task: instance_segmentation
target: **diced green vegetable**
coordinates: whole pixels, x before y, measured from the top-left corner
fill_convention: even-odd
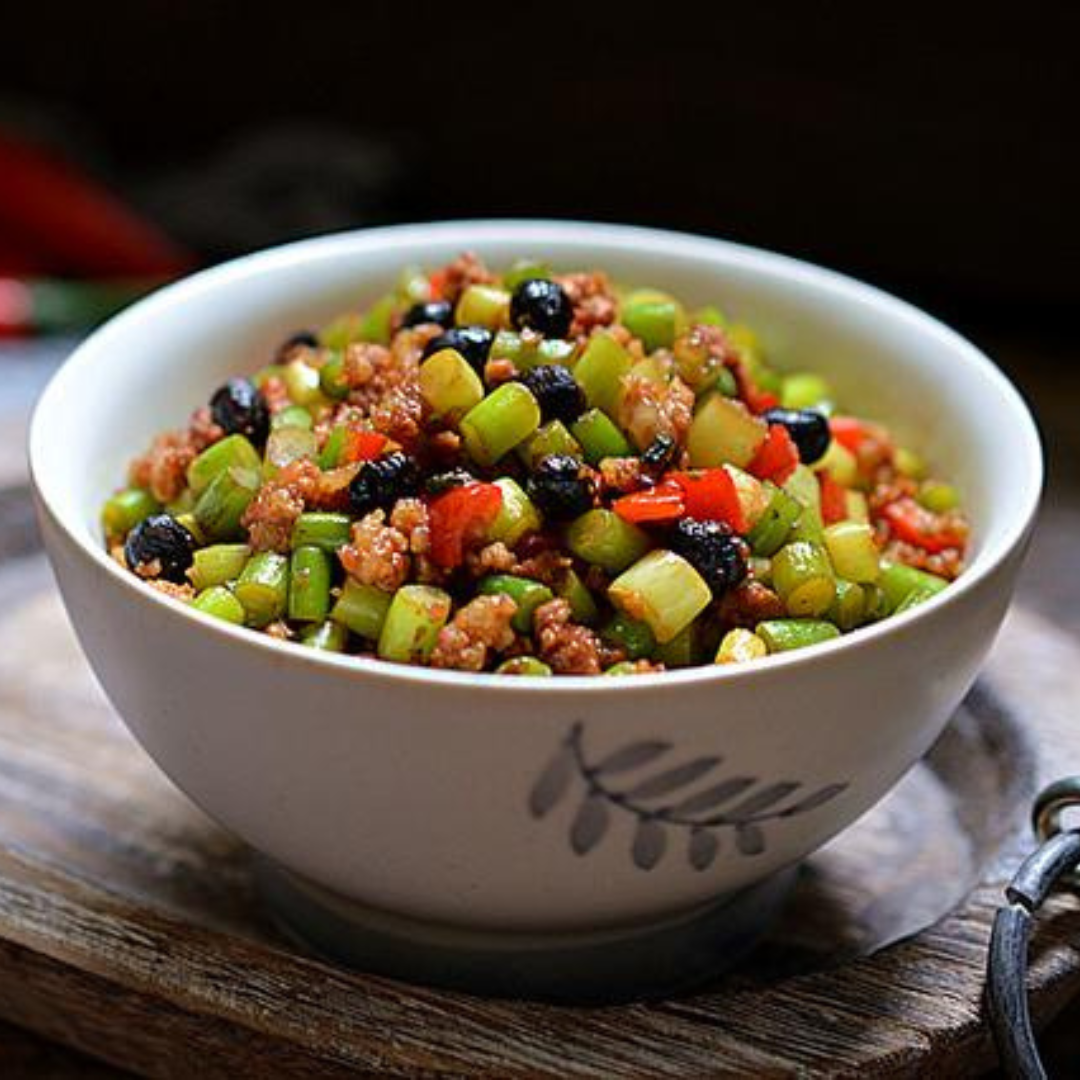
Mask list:
[[[491,359],[506,359],[511,361],[519,371],[526,371],[535,366],[553,364],[570,367],[573,363],[578,349],[577,342],[555,338],[541,338],[534,334],[524,336],[514,331],[500,330],[495,334],[490,353]]]
[[[219,473],[198,497],[193,513],[196,525],[205,541],[226,541],[237,538],[241,533],[240,521],[260,486],[261,478],[258,472],[250,469],[234,466]]]
[[[690,464],[694,467],[712,467],[724,464],[732,464],[743,469],[751,461],[767,436],[767,425],[749,412],[741,402],[718,393],[711,393],[699,402],[689,429],[687,442]]]
[[[632,453],[632,448],[621,431],[604,412],[595,407],[584,412],[571,426],[570,431],[579,443],[586,460],[590,465],[595,465],[605,458],[626,456]]]
[[[790,409],[802,409],[818,407],[823,403],[829,403],[832,398],[832,392],[826,380],[821,376],[814,373],[800,372],[783,376],[780,397],[782,407]]]
[[[843,631],[849,631],[864,623],[866,615],[866,600],[864,590],[860,584],[838,578],[835,587],[835,597],[826,614],[827,619]]]
[[[463,415],[484,399],[484,389],[482,381],[470,364],[458,351],[447,347],[432,355],[421,365],[419,373],[419,384],[422,397],[435,417],[447,417],[452,418]]]
[[[344,380],[344,354],[339,351],[334,353],[322,366],[319,370],[320,389],[324,395],[333,400],[344,400],[348,395],[350,388]]]
[[[809,541],[819,544],[823,541],[824,526],[821,513],[820,487],[816,475],[805,465],[799,464],[783,485],[784,489],[800,503],[803,509],[790,534],[790,538]]]
[[[925,462],[920,455],[905,447],[897,447],[894,456],[894,463],[897,470],[904,477],[917,480],[921,479],[925,476],[926,468]]]
[[[493,541],[500,541],[512,549],[527,532],[539,530],[543,522],[538,511],[526,493],[516,481],[509,477],[501,477],[493,481],[503,494],[499,512],[489,531],[489,538]]]
[[[648,553],[627,569],[609,587],[607,596],[618,609],[631,617],[648,623],[657,641],[662,644],[671,640],[707,607],[712,598],[709,586],[687,560],[669,550],[657,549]]]
[[[522,283],[527,280],[540,279],[550,279],[551,272],[547,264],[533,259],[523,258],[515,261],[503,276],[504,287],[512,292]]]
[[[106,536],[110,538],[122,538],[138,524],[161,509],[160,503],[147,491],[137,488],[130,488],[113,494],[105,503],[102,510],[102,523]]]
[[[798,540],[785,544],[772,558],[772,583],[790,615],[800,617],[818,617],[827,612],[835,596],[835,577],[826,552],[822,546],[808,541]]]
[[[732,465],[725,467],[734,484],[740,507],[748,529],[752,529],[765,515],[773,500],[773,492],[764,482]]]
[[[439,633],[448,620],[451,609],[451,597],[441,589],[422,585],[405,585],[398,589],[391,602],[379,637],[377,651],[380,658],[405,663],[423,662],[429,657],[436,644]]]
[[[507,574],[496,574],[487,576],[480,581],[477,592],[481,595],[507,595],[516,603],[517,610],[511,621],[512,627],[520,633],[525,634],[531,633],[533,628],[533,614],[538,607],[554,598],[551,589],[541,583],[531,579]]]
[[[854,490],[845,491],[846,515],[848,520],[865,523],[869,521],[869,508],[866,496],[863,492]]]
[[[589,406],[599,409],[613,419],[617,419],[618,406],[621,393],[621,382],[632,366],[627,351],[613,336],[606,332],[600,332],[592,335],[583,353],[574,368],[574,376],[584,392]]]
[[[550,677],[553,673],[549,665],[532,656],[525,655],[511,658],[503,662],[495,669],[495,673],[516,676]]]
[[[464,416],[459,425],[466,451],[472,460],[483,466],[490,466],[532,434],[540,425],[541,413],[535,398],[525,386],[517,382],[510,382],[497,387]]]
[[[331,612],[331,618],[345,626],[354,633],[369,640],[378,640],[393,598],[391,594],[369,585],[365,585],[348,578]]]
[[[431,288],[429,276],[422,267],[415,264],[411,264],[404,267],[398,279],[397,290],[398,299],[409,306],[429,301],[431,297]]]
[[[375,302],[364,314],[359,321],[358,327],[360,340],[385,345],[389,344],[391,337],[391,329],[393,316],[397,306],[396,298],[392,295],[387,295]]]
[[[771,498],[764,512],[748,534],[747,538],[755,555],[764,556],[772,556],[784,543],[803,511],[802,505],[792,496],[782,489],[766,482],[763,486],[766,492],[771,493]]]
[[[771,584],[772,574],[772,566],[771,559],[767,557],[752,555],[749,561],[749,565],[750,573],[753,579],[767,585]]]
[[[632,660],[649,657],[657,647],[656,639],[649,624],[644,621],[630,617],[622,612],[616,612],[600,631],[602,638],[612,644],[619,646],[625,651],[628,658]]]
[[[270,429],[275,430],[286,427],[298,427],[310,431],[313,426],[313,419],[308,409],[298,405],[291,405],[281,410],[272,417]]]
[[[255,387],[261,390],[271,378],[280,378],[284,370],[283,365],[277,364],[270,364],[260,369],[252,376],[250,380]]]
[[[527,440],[517,446],[516,453],[531,470],[545,457],[554,454],[565,454],[579,459],[583,457],[582,447],[561,420],[556,419],[544,424]]]
[[[303,645],[317,650],[340,653],[345,651],[348,639],[348,632],[345,627],[330,618],[320,623],[311,625],[302,632],[300,640]]]
[[[310,545],[297,547],[292,554],[290,563],[288,613],[290,619],[307,622],[320,622],[326,618],[330,608],[330,588],[332,571],[330,557],[322,548]]]
[[[591,592],[576,572],[572,569],[568,569],[559,581],[556,591],[558,595],[570,604],[573,621],[583,625],[593,626],[599,618],[599,611]]]
[[[956,509],[960,504],[959,493],[953,485],[935,480],[927,480],[921,484],[916,497],[918,502],[927,509],[935,513],[946,513]]]
[[[351,312],[340,316],[322,328],[318,335],[319,342],[322,346],[336,350],[344,350],[348,345],[362,340],[362,317],[359,313]]]
[[[567,545],[574,554],[587,562],[613,573],[623,570],[642,556],[652,545],[648,535],[636,526],[626,521],[610,510],[598,508],[588,511],[573,521],[568,528],[566,536]]]
[[[839,576],[857,583],[874,583],[880,575],[880,558],[872,527],[868,524],[851,521],[841,521],[824,528],[824,540],[833,566]]]
[[[691,319],[692,323],[719,327],[724,328],[728,325],[728,320],[723,311],[714,305],[706,305],[693,311]]]
[[[296,405],[306,406],[318,403],[322,399],[319,370],[300,359],[294,359],[287,363],[282,377],[292,403]]]
[[[315,546],[328,553],[332,554],[350,541],[351,519],[348,514],[332,512],[310,511],[299,514],[292,529],[290,545],[293,550],[306,546]]]
[[[229,469],[237,468],[258,472],[262,465],[262,460],[252,444],[242,435],[234,434],[226,437],[201,452],[190,464],[187,471],[187,482],[195,497],[201,494],[219,474]]]
[[[947,587],[948,583],[945,579],[902,563],[892,563],[883,566],[882,571],[877,583],[883,591],[885,598],[885,606],[888,613],[893,613],[913,591],[926,589],[934,594]]]
[[[674,298],[654,290],[638,290],[628,296],[622,310],[622,322],[631,333],[640,338],[647,352],[660,348],[670,348],[676,337],[686,328],[686,317],[682,306]]]
[[[325,471],[339,467],[341,455],[345,449],[348,437],[348,428],[344,425],[338,425],[332,429],[319,453],[317,462],[320,468]]]
[[[936,594],[936,590],[924,588],[917,588],[908,593],[900,603],[894,610],[893,615],[901,614],[932,599]]]
[[[234,588],[234,594],[243,606],[247,625],[262,628],[286,614],[289,590],[289,559],[274,552],[259,552],[251,557],[241,574]]]
[[[838,483],[846,487],[850,487],[858,482],[858,462],[854,454],[834,438],[830,443],[825,453],[814,465],[814,470],[820,472],[826,472]]]
[[[831,623],[822,619],[781,619],[764,621],[758,624],[755,631],[758,637],[764,641],[770,654],[812,646],[839,637],[841,632]]]
[[[195,588],[201,591],[233,581],[239,577],[251,554],[251,548],[245,543],[226,543],[208,546],[195,550],[193,557],[193,564],[188,572],[188,576]]]
[[[203,591],[191,602],[190,606],[195,609],[219,619],[237,625],[242,625],[245,620],[245,611],[239,600],[226,587],[219,585],[215,585]]]
[[[765,641],[755,633],[743,628],[735,628],[727,632],[722,640],[714,661],[719,664],[740,663],[764,657],[769,651]]]
[[[307,458],[314,461],[318,456],[317,439],[313,432],[298,427],[290,426],[272,430],[268,438],[263,469],[264,475],[268,478],[274,476],[281,469],[295,461]]]
[[[479,325],[495,330],[509,325],[510,293],[495,286],[480,284],[474,284],[465,288],[459,297],[455,311],[455,321],[458,326]]]
[[[675,669],[693,666],[702,661],[699,629],[700,619],[695,619],[668,642],[656,645],[652,653],[652,659],[663,664],[666,669]]]

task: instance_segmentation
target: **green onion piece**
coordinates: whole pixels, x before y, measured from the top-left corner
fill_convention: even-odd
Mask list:
[[[305,458],[314,460],[318,457],[317,439],[313,432],[299,427],[288,426],[271,431],[267,441],[263,472],[269,479],[287,465]]]
[[[374,303],[360,319],[358,325],[359,340],[385,345],[390,343],[393,316],[397,305],[395,297],[391,294],[383,297]]]
[[[300,546],[293,551],[290,562],[288,612],[290,619],[307,622],[319,622],[325,619],[330,609],[330,589],[332,570],[330,557],[322,548],[313,546]]]
[[[550,279],[551,271],[547,264],[533,259],[523,258],[515,261],[503,276],[503,287],[512,292],[526,280],[543,279]]]
[[[897,470],[902,476],[917,480],[924,478],[926,471],[926,465],[922,457],[913,451],[904,447],[897,447],[894,457],[894,463]]]
[[[496,388],[462,418],[459,426],[466,451],[473,461],[483,466],[490,466],[532,434],[540,426],[541,414],[535,398],[525,386],[517,382],[508,382]]]
[[[750,463],[768,434],[767,425],[759,418],[751,414],[742,402],[717,393],[712,393],[705,396],[698,404],[687,435],[687,449],[692,467],[714,467],[729,463],[743,469]]]
[[[300,359],[294,359],[287,363],[282,377],[292,404],[306,406],[318,403],[322,399],[319,370]]]
[[[622,380],[629,372],[631,364],[626,348],[605,330],[592,335],[584,351],[574,368],[574,376],[584,392],[589,407],[599,409],[613,419],[617,419],[617,413],[622,387]]]
[[[205,545],[208,541],[207,536],[199,525],[192,512],[187,512],[174,515],[176,521],[190,533],[194,538],[197,544]]]
[[[696,310],[692,315],[691,322],[695,324],[714,326],[725,328],[728,324],[728,319],[720,309],[714,305],[706,305]]]
[[[656,646],[652,654],[652,659],[663,664],[666,669],[674,669],[694,666],[702,661],[701,636],[700,632],[702,619],[696,619],[669,641]]]
[[[512,549],[526,533],[539,530],[543,524],[539,512],[526,493],[516,481],[509,477],[500,477],[493,482],[500,489],[502,496],[499,512],[488,533],[488,538],[492,541],[500,541]]]
[[[473,284],[463,290],[457,302],[454,318],[457,326],[478,325],[494,330],[507,326],[509,322],[510,303],[511,299],[510,293],[496,286],[480,284]]]
[[[553,675],[552,670],[547,664],[532,656],[519,656],[506,660],[495,669],[496,674],[519,676],[548,677]]]
[[[242,625],[245,620],[245,611],[241,603],[225,586],[215,585],[203,591],[190,603],[191,607],[211,616],[236,625]]]
[[[663,644],[671,640],[707,607],[712,598],[709,586],[687,560],[669,550],[657,549],[650,552],[623,572],[608,588],[608,596],[615,607],[631,617],[648,623],[658,643]]]
[[[292,531],[290,545],[293,550],[308,546],[313,546],[332,554],[350,541],[351,519],[347,514],[331,512],[312,511],[301,513],[297,518]]]
[[[251,557],[241,574],[234,588],[234,594],[243,606],[247,625],[262,628],[285,614],[287,608],[289,591],[289,559],[274,552],[259,552]]]
[[[592,465],[596,465],[604,458],[629,456],[633,450],[621,431],[603,411],[593,408],[588,410],[572,423],[570,431],[579,444],[587,462]]]
[[[499,330],[494,337],[490,353],[491,359],[509,359],[519,371],[526,371],[536,366],[554,364],[568,367],[572,365],[578,349],[577,342],[554,338],[542,339],[530,334],[527,338],[513,331]]]
[[[916,497],[918,502],[927,509],[935,513],[946,513],[957,508],[960,503],[959,493],[955,487],[950,484],[934,480],[927,480],[920,485]]]
[[[575,622],[590,626],[594,625],[599,617],[599,611],[591,592],[574,569],[567,569],[556,587],[556,593],[570,604],[572,617]]]
[[[541,583],[531,579],[507,574],[494,574],[484,578],[479,582],[478,591],[480,595],[507,595],[516,603],[517,610],[511,621],[512,627],[520,633],[525,634],[531,633],[533,615],[536,609],[553,598],[552,590]]]
[[[769,651],[765,641],[755,633],[743,628],[736,628],[727,632],[721,642],[714,661],[718,664],[741,663],[764,657]]]
[[[345,449],[348,437],[348,428],[344,425],[338,425],[332,429],[319,453],[317,463],[322,471],[326,471],[339,467],[341,455]]]
[[[394,594],[379,637],[377,651],[380,658],[403,663],[414,663],[426,661],[434,648],[440,631],[448,620],[451,609],[451,597],[441,589],[422,585],[404,585]]]
[[[331,612],[331,618],[359,636],[373,641],[378,639],[387,615],[393,596],[373,586],[362,584],[349,577]]]
[[[800,464],[783,485],[784,489],[802,505],[802,511],[790,534],[790,538],[819,544],[823,542],[824,526],[821,513],[820,488],[817,478],[807,466]]]
[[[639,337],[648,353],[660,348],[670,348],[678,334],[682,333],[686,325],[686,317],[681,305],[671,297],[653,290],[640,290],[629,295],[623,307],[621,321],[634,336]]]
[[[543,458],[552,454],[565,454],[581,459],[583,455],[582,448],[562,421],[556,419],[544,424],[531,437],[516,448],[516,452],[521,459],[530,469],[534,469]]]
[[[721,367],[717,372],[713,388],[723,396],[729,398],[734,398],[738,396],[738,383],[734,374],[728,367]]]
[[[601,637],[605,640],[624,649],[629,659],[633,660],[650,657],[658,645],[649,623],[628,616],[622,612],[616,612],[600,631]]]
[[[224,543],[200,548],[194,552],[192,566],[188,572],[188,577],[197,590],[201,591],[233,581],[239,577],[251,554],[251,548],[245,543]]]
[[[760,622],[755,629],[755,633],[766,644],[769,654],[807,647],[840,637],[840,631],[832,623],[817,619],[778,619]]]
[[[782,378],[780,397],[781,406],[790,409],[804,409],[817,407],[832,400],[832,392],[826,380],[818,374],[805,372],[788,374]]]
[[[782,489],[769,483],[763,485],[766,492],[771,492],[771,499],[764,512],[749,533],[747,539],[755,555],[768,557],[776,553],[785,542],[790,532],[802,513],[802,506],[797,500]]]
[[[947,587],[948,583],[945,579],[902,563],[892,563],[884,566],[877,583],[883,591],[885,598],[885,606],[888,613],[893,613],[900,606],[910,593],[920,589],[925,589],[935,593]]]
[[[315,624],[305,629],[301,635],[300,643],[316,650],[340,653],[345,651],[348,639],[348,632],[345,627],[331,619],[327,619],[321,623]]]
[[[310,431],[313,426],[313,419],[308,409],[298,405],[291,405],[281,410],[271,418],[271,429],[276,430],[286,427],[295,427]]]
[[[348,395],[350,388],[344,380],[344,368],[345,364],[343,351],[335,351],[319,370],[319,380],[321,392],[329,398],[335,400],[344,400]]]
[[[849,490],[845,492],[846,516],[848,520],[864,523],[869,522],[869,507],[867,497],[863,492],[855,490]]]
[[[322,328],[318,335],[321,346],[336,350],[343,350],[350,344],[363,340],[362,331],[362,316],[354,312],[341,315]]]
[[[143,520],[160,510],[160,505],[148,491],[137,488],[131,488],[116,493],[107,500],[102,509],[101,520],[107,538],[121,538]]]
[[[638,669],[634,661],[620,661],[606,669],[603,673],[604,676],[617,676],[634,675],[643,674]]]
[[[456,349],[446,348],[432,355],[421,365],[418,378],[421,395],[433,416],[455,418],[466,413],[484,399],[484,389],[482,381],[468,361]]]
[[[824,528],[824,540],[831,562],[838,576],[857,583],[874,583],[880,575],[880,556],[872,528],[869,524],[850,521],[841,521]]]
[[[827,619],[843,631],[850,631],[861,625],[866,619],[866,598],[862,585],[842,579],[837,579],[835,587],[835,597],[826,614]]]
[[[917,588],[908,593],[905,597],[895,609],[893,613],[895,616],[922,604],[931,599],[936,595],[938,590],[923,588]]]
[[[201,494],[219,474],[229,469],[238,468],[257,472],[261,469],[262,460],[252,444],[242,435],[235,434],[226,437],[204,450],[190,464],[187,471],[187,482],[195,496]]]
[[[260,474],[255,470],[234,466],[218,474],[198,498],[193,511],[194,520],[203,539],[209,542],[227,541],[238,537],[242,534],[241,519],[260,486]]]
[[[640,558],[651,546],[650,538],[643,530],[621,518],[611,510],[599,508],[587,511],[569,525],[566,536],[567,545],[572,553],[587,562],[613,573],[618,573]]]
[[[853,453],[835,439],[830,442],[824,455],[813,466],[814,472],[827,472],[833,480],[845,487],[851,487],[859,482],[859,469],[857,459]]]
[[[864,622],[872,622],[884,618],[889,614],[887,600],[883,589],[877,584],[866,584],[862,586],[864,597]]]
[[[397,296],[403,303],[410,305],[426,302],[431,299],[431,287],[428,275],[420,266],[413,264],[405,266],[398,279]]]
[[[822,546],[804,540],[797,540],[785,544],[772,558],[772,583],[790,615],[798,617],[817,617],[825,614],[834,600],[836,588],[835,577],[826,552]]]

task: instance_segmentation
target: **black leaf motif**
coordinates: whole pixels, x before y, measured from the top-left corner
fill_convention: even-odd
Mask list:
[[[754,824],[745,823],[739,825],[736,829],[736,845],[741,854],[748,856],[760,855],[765,850],[766,846],[765,836],[761,828]]]
[[[653,818],[641,818],[638,824],[633,841],[632,852],[633,861],[640,869],[651,870],[658,864],[665,852],[667,844],[667,834],[663,825]]]
[[[601,793],[592,793],[584,800],[577,813],[571,827],[570,838],[571,845],[576,854],[585,855],[595,847],[603,838],[609,826],[610,816],[607,801]]]
[[[727,812],[726,817],[733,821],[742,821],[754,816],[784,800],[801,786],[798,782],[778,782],[764,787]]]
[[[781,811],[780,816],[787,817],[807,812],[827,803],[847,789],[848,785],[844,783],[839,783],[826,786]]]
[[[595,771],[597,776],[607,776],[632,770],[654,760],[671,749],[671,743],[659,741],[642,741],[628,744],[610,754],[600,762]]]
[[[672,814],[681,816],[714,809],[726,802],[737,797],[757,783],[756,778],[742,777],[733,777],[710,787],[690,797],[672,808]]]
[[[627,799],[653,799],[670,793],[695,782],[718,765],[722,759],[714,756],[695,759],[684,764],[654,775],[642,781],[625,793]]]
[[[541,818],[557,805],[568,789],[575,775],[576,763],[572,746],[568,743],[563,743],[535,783],[529,797],[529,808],[534,817]]]
[[[688,850],[689,861],[694,870],[705,871],[715,861],[720,849],[720,840],[711,830],[699,827],[694,827],[690,834]]]

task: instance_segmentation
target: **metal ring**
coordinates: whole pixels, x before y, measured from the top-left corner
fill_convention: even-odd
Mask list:
[[[1064,812],[1073,807],[1080,807],[1080,776],[1070,776],[1054,782],[1041,791],[1034,802],[1032,814],[1032,827],[1038,841],[1044,842],[1064,831],[1062,820]],[[1064,880],[1076,887],[1080,887],[1080,871],[1075,870],[1064,876]]]

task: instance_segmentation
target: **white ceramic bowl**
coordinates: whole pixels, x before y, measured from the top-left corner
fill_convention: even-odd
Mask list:
[[[874,288],[798,261],[710,239],[607,225],[501,221],[421,225],[332,236],[243,258],[168,287],[119,316],[84,342],[47,387],[32,423],[30,455],[43,533],[71,619],[104,690],[139,741],[181,790],[233,832],[295,873],[368,907],[452,928],[546,934],[615,928],[674,917],[799,861],[874,804],[929,747],[971,684],[1003,617],[1037,506],[1042,464],[1035,426],[1017,393],[985,356],[942,324]],[[101,546],[98,511],[131,457],[161,428],[181,425],[227,374],[259,367],[285,333],[369,301],[390,286],[404,263],[439,264],[468,247],[498,265],[526,253],[565,267],[604,267],[619,279],[667,288],[692,303],[714,301],[760,330],[777,365],[820,369],[853,411],[885,420],[960,485],[975,528],[970,568],[958,583],[920,608],[832,643],[736,668],[703,667],[655,676],[534,680],[425,670],[320,654],[221,623],[165,599],[116,567]]]

